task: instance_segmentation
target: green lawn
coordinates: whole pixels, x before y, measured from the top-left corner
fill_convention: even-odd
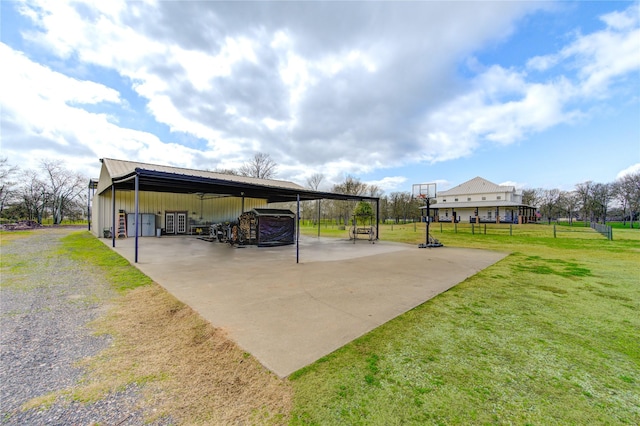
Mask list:
[[[145,285],[151,284],[152,280],[137,269],[132,266],[128,261],[112,250],[105,250],[106,246],[88,232],[77,232],[70,234],[62,239],[63,244],[59,254],[69,256],[78,261],[86,264],[90,264],[99,269],[100,271],[114,287],[117,291],[122,292]]]
[[[608,241],[595,231],[553,234],[553,226],[540,225],[514,226],[510,235],[509,226],[488,226],[487,234],[457,230],[450,224],[432,226],[432,235],[448,246],[483,248],[512,252],[510,256],[428,302],[382,326],[292,376],[295,394],[292,424],[379,424],[640,424],[640,231],[614,229],[614,241]],[[424,225],[381,226],[381,239],[417,244],[424,241]],[[324,227],[321,236],[347,237],[346,232]],[[302,233],[317,235],[316,228],[303,228]]]

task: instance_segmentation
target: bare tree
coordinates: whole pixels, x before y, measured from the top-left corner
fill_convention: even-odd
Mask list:
[[[8,157],[4,157],[0,159],[0,212],[1,214],[7,204],[15,194],[15,187],[16,183],[14,179],[19,170],[17,166],[11,166],[8,162]]]
[[[567,213],[569,224],[572,225],[575,213],[579,209],[580,205],[580,199],[578,194],[574,191],[562,191],[560,197],[560,203],[562,207]]]
[[[324,179],[324,174],[320,173],[315,173],[307,178],[306,182],[308,187],[312,189],[317,191],[321,183]],[[314,225],[320,221],[322,215],[321,208],[322,206],[320,200],[316,200],[314,204],[315,204],[313,216],[314,220]]]
[[[217,173],[231,175],[237,175],[241,174],[236,170],[232,169],[215,169],[214,172]]]
[[[592,215],[596,221],[606,223],[609,205],[613,199],[614,192],[611,184],[597,183],[593,185],[592,192],[591,205]]]
[[[256,153],[252,159],[241,166],[238,172],[242,175],[262,179],[272,179],[276,174],[277,164],[271,159],[269,154],[261,153]]]
[[[319,187],[325,176],[321,173],[316,173],[307,178],[306,182],[308,187],[314,190],[318,190]]]
[[[578,196],[580,205],[582,209],[582,220],[586,223],[589,219],[591,205],[592,189],[593,185],[592,181],[588,181],[576,185],[575,192]]]
[[[406,204],[411,200],[411,194],[408,192],[394,192],[389,195],[390,208],[391,214],[395,222],[395,223],[399,223],[401,218],[406,219],[406,215],[407,211]]]
[[[27,219],[36,221],[41,224],[43,218],[45,206],[48,198],[47,188],[45,182],[39,177],[38,173],[32,170],[27,170],[21,175],[22,184],[19,190],[19,196],[23,211]]]
[[[374,197],[381,197],[383,193],[383,191],[379,186],[371,184],[367,185],[367,192],[369,196]]]
[[[640,210],[640,172],[628,175],[626,175],[616,181],[614,188],[615,188],[614,193],[616,197],[620,202],[622,204],[623,210],[624,223],[626,224],[626,220],[627,216],[626,212],[627,208],[629,211],[630,223],[631,221],[630,227],[633,228],[633,223],[635,216]]]
[[[360,180],[349,175],[345,179],[342,183],[334,185],[332,191],[343,194],[356,195],[362,195],[366,193],[367,189],[367,184],[360,181]]]
[[[540,189],[524,189],[522,192],[522,204],[533,207],[537,207],[539,203],[541,198]]]
[[[332,192],[357,196],[366,194],[367,189],[367,184],[362,182],[358,179],[348,175],[343,182],[332,187]],[[355,207],[354,203],[350,201],[337,201],[333,204],[337,209],[340,217],[343,217],[345,226],[349,221],[349,217]]]
[[[540,210],[543,216],[547,218],[549,224],[553,217],[557,217],[559,206],[561,199],[561,194],[560,190],[556,189],[538,189],[537,192],[541,194],[540,201]]]
[[[60,161],[44,160],[41,164],[41,168],[45,174],[47,183],[49,198],[53,220],[53,224],[61,224],[65,211],[69,209],[70,205],[84,193],[85,185],[88,180],[79,174],[71,172],[64,167],[64,163]]]

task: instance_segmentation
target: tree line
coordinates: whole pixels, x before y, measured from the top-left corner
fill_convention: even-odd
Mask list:
[[[43,160],[37,169],[28,169],[22,170],[18,167],[10,164],[7,157],[0,159],[0,218],[4,222],[15,222],[21,220],[29,220],[42,224],[43,220],[50,218],[53,224],[60,224],[65,219],[80,220],[86,217],[88,179],[80,174],[70,171],[62,161],[48,160]]]
[[[578,218],[584,221],[605,223],[609,221],[621,221],[626,225],[628,221],[631,227],[640,214],[640,171],[622,177],[613,182],[607,183],[598,183],[590,181],[577,184],[572,191],[564,191],[557,189],[524,189],[523,194],[523,203],[529,205],[538,207],[542,220],[550,222],[559,218],[565,218],[571,223]]]
[[[42,223],[43,219],[51,218],[53,224],[60,224],[63,219],[79,220],[86,216],[88,178],[67,169],[62,161],[42,160],[37,170],[22,170],[15,166],[10,165],[7,158],[0,158],[0,219],[7,221],[30,220]],[[621,221],[625,224],[638,221],[640,213],[640,173],[636,172],[622,177],[612,183],[597,183],[590,181],[577,184],[572,191],[539,188],[523,190],[523,204],[538,208],[542,220],[550,222],[564,217],[571,223],[577,219],[593,222]],[[342,182],[332,185],[330,192],[359,196],[380,197],[379,212],[381,221],[408,222],[421,220],[423,201],[414,198],[409,191],[399,191],[386,194],[376,185],[368,184],[355,177],[347,175]],[[301,218],[311,220],[330,219],[339,224],[350,224],[358,203],[351,201],[325,200],[321,203],[307,202],[302,204]],[[268,179],[275,177],[277,165],[268,154],[258,153],[237,170],[216,170],[222,173]],[[317,191],[325,179],[323,174],[317,173],[307,178],[306,187]]]
[[[331,186],[330,192],[357,196],[380,197],[379,212],[381,221],[392,220],[397,223],[403,222],[416,221],[420,219],[422,212],[419,208],[425,204],[420,200],[413,198],[410,192],[393,192],[387,195],[376,185],[366,183],[355,177],[347,175],[343,181]],[[356,201],[324,200],[320,203],[316,202],[307,202],[302,205],[301,218],[315,221],[319,219],[326,220],[331,220],[340,225],[346,225],[351,223],[357,208],[363,209]],[[324,178],[324,174],[315,174],[307,179],[307,187],[317,191]]]
[[[640,173],[632,173],[610,183],[598,183],[590,181],[577,184],[572,191],[539,188],[522,190],[523,204],[537,208],[543,220],[550,222],[564,217],[571,223],[577,219],[592,222],[605,222],[613,220],[633,223],[638,220],[640,212]],[[335,184],[330,188],[330,192],[360,196],[380,197],[379,209],[381,222],[392,221],[396,223],[420,220],[424,203],[414,198],[410,192],[404,191],[393,192],[387,195],[378,186],[365,183],[354,177],[347,175],[342,183]],[[309,202],[302,204],[301,218],[316,221],[320,219],[330,219],[339,224],[349,224],[358,203],[350,201],[325,200],[321,203]],[[220,172],[266,179],[275,177],[277,165],[268,154],[258,153],[238,170],[219,170]],[[306,187],[317,191],[324,180],[324,175],[319,172],[307,178]],[[432,206],[437,209],[437,203]]]

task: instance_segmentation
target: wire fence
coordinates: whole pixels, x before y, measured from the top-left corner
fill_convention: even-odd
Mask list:
[[[598,232],[604,236],[609,240],[613,240],[613,238],[612,227],[607,225],[595,223],[591,223],[591,228]]]
[[[612,233],[610,226],[600,225],[597,230],[594,226],[587,226],[579,225],[575,226],[561,225],[524,224],[520,225],[514,224],[495,224],[483,223],[479,224],[467,223],[460,223],[439,222],[430,224],[430,233],[437,238],[437,234],[449,234],[494,235],[521,237],[575,238],[582,239],[601,239],[603,236],[611,241]],[[425,232],[424,224],[416,223],[418,224],[406,224],[392,225],[387,229],[390,231],[404,231]],[[600,231],[600,227],[605,227],[606,230]]]
[[[480,236],[485,235],[495,235],[519,237],[530,237],[584,239],[604,239],[613,240],[612,226],[586,222],[571,224],[567,223],[547,224],[509,224],[483,223],[477,224],[471,223],[431,222],[429,231],[435,239],[440,234],[464,234]],[[392,223],[380,224],[380,233],[384,234],[388,232],[399,234],[425,233],[425,222]],[[336,232],[347,229],[341,222],[324,220],[319,224],[323,231]],[[318,224],[311,221],[302,221],[301,226],[318,228]]]

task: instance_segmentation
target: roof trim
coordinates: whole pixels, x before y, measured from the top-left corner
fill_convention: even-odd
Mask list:
[[[501,207],[515,207],[536,208],[531,206],[523,204],[510,201],[502,200],[493,200],[494,201],[458,202],[444,202],[434,203],[430,205],[430,209],[460,208],[471,208],[469,209],[478,208]]]

